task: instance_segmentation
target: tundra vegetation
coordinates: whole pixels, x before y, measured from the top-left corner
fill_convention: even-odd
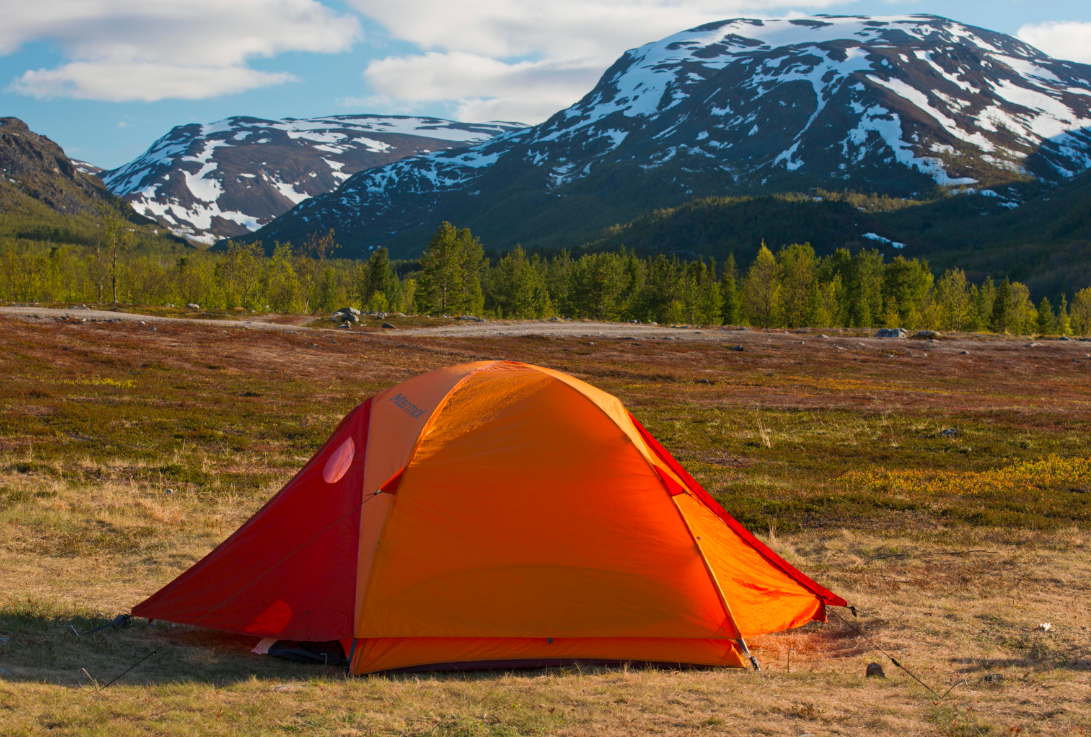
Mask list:
[[[232,324],[0,319],[0,733],[113,735],[272,734],[402,735],[859,734],[863,732],[944,735],[1079,734],[1091,728],[1091,656],[1089,652],[1091,481],[1091,360],[1087,343],[978,335],[953,339],[880,341],[859,330],[803,331],[629,328],[636,337],[690,334],[690,341],[599,337],[593,324],[551,337],[477,336],[446,339],[408,331],[249,330]],[[78,637],[154,592],[224,539],[296,472],[350,409],[378,390],[435,367],[500,356],[565,370],[616,395],[730,512],[794,564],[856,605],[861,617],[834,609],[829,623],[750,640],[763,671],[680,671],[578,666],[534,671],[344,677],[339,669],[297,665],[248,653],[257,639],[137,620],[127,628]],[[448,294],[464,294],[465,260],[447,255]],[[897,668],[877,648],[893,655],[936,694]],[[866,665],[881,661],[887,678],[864,678]],[[776,254],[771,261],[786,273],[801,267]],[[781,283],[779,305],[792,304],[792,287]]]
[[[623,247],[613,251],[528,253],[521,247],[490,257],[470,231],[444,223],[431,238],[418,262],[392,262],[385,248],[374,249],[367,260],[340,260],[334,232],[311,236],[299,246],[277,242],[268,253],[261,244],[228,244],[221,253],[188,249],[180,253],[134,249],[134,232],[121,227],[117,213],[107,212],[91,246],[45,246],[39,241],[0,238],[0,299],[18,303],[125,303],[150,306],[197,304],[206,309],[305,314],[327,313],[350,304],[365,311],[478,316],[512,319],[560,317],[700,325],[749,325],[761,327],[873,327],[1053,335],[1091,334],[1091,286],[1071,295],[1045,295],[1035,300],[1026,285],[1006,278],[972,283],[961,268],[935,273],[926,261],[898,256],[889,261],[877,250],[840,248],[820,257],[809,244],[787,244],[774,252],[763,244],[749,264],[695,257],[690,260],[659,254],[642,256]]]

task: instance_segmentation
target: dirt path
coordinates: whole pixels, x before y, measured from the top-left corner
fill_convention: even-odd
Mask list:
[[[1018,347],[1045,350],[1072,351],[1073,357],[1085,358],[1091,349],[1087,338],[1065,341],[1051,340],[1036,342],[1026,337],[961,334],[944,337],[939,342],[920,339],[876,339],[872,330],[830,330],[827,335],[815,330],[772,330],[714,327],[696,329],[655,325],[604,322],[536,320],[472,322],[436,327],[410,327],[391,330],[358,329],[352,332],[372,337],[457,338],[504,338],[538,336],[574,339],[607,340],[711,342],[739,346],[744,350],[761,345],[781,345],[820,342],[836,350],[885,347],[913,351],[944,353]],[[175,318],[79,308],[64,309],[24,306],[0,307],[0,314],[28,320],[84,320],[90,322],[142,322],[146,324],[171,324],[184,323],[219,327],[297,332],[317,330],[288,322],[293,316],[265,315],[247,319]]]
[[[287,324],[278,324],[262,319],[245,320],[227,319],[178,318],[166,317],[81,308],[51,308],[20,306],[0,307],[0,316],[10,316],[30,320],[83,320],[89,322],[140,322],[150,324],[169,324],[186,323],[227,327],[296,331],[308,328]]]

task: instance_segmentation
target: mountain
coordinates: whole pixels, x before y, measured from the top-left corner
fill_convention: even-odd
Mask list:
[[[193,124],[175,127],[135,160],[119,168],[99,174],[111,191],[129,201],[135,210],[188,238],[205,243],[250,233],[308,198],[331,191],[354,173],[413,155],[465,147],[523,127],[513,123],[467,124],[438,119],[394,116],[348,115],[306,119],[267,120],[249,117],[233,117],[207,125]]]
[[[94,215],[96,203],[111,196],[100,181],[81,172],[74,162],[67,157],[60,146],[48,138],[31,131],[23,121],[16,117],[0,118],[0,212],[7,213],[37,208],[38,203],[61,215]]]
[[[381,242],[400,258],[417,254],[442,219],[470,228],[490,247],[575,245],[605,227],[696,198],[825,189],[866,191],[906,198],[933,196],[939,188],[982,192],[1012,207],[1091,168],[1091,66],[1055,60],[1014,38],[935,16],[825,17],[774,21],[742,19],[708,24],[624,53],[584,98],[540,125],[504,134],[465,150],[418,156],[356,174],[334,192],[307,201],[253,234],[255,240],[296,240],[313,231],[334,228],[343,243],[358,252]]]

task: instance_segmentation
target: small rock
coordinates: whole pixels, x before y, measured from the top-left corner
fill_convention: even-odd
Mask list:
[[[157,329],[157,327],[156,326],[152,326],[150,329],[153,331],[156,331]]]
[[[1052,624],[1048,623],[1043,623],[1036,627],[1035,631],[1049,632],[1052,628]]]
[[[144,321],[139,321],[140,326],[141,325],[145,325],[147,323]]]
[[[982,682],[987,683],[1002,683],[1005,679],[1004,675],[997,673],[987,674],[982,678]]]
[[[699,384],[714,385],[714,382],[704,378],[697,380],[698,385]]]
[[[728,348],[730,351],[734,351],[739,352],[745,351],[744,347],[740,345],[739,345]]]
[[[187,309],[193,309],[195,310],[200,309],[200,305],[193,303],[187,303],[186,306]]]
[[[891,338],[902,339],[907,338],[908,334],[904,328],[897,328],[887,329],[885,328],[878,331],[875,337],[880,338]]]
[[[885,673],[881,665],[876,662],[871,662],[866,668],[866,677],[872,677],[885,678]]]
[[[1061,341],[1070,342],[1071,339],[1069,337],[1065,336],[1062,336],[1058,339]]]
[[[960,352],[960,355],[969,355],[969,351],[964,350]]]
[[[168,495],[170,495],[174,493],[174,490],[170,488],[166,488],[164,493]]]
[[[942,337],[940,333],[936,331],[928,330],[923,330],[917,332],[914,336],[915,338],[919,338],[936,339]]]
[[[1033,341],[1030,345],[1029,343],[1027,347],[1033,348],[1034,347],[1041,347],[1041,344],[1034,342]]]
[[[387,322],[383,322],[381,326],[382,329],[396,329],[394,325]]]
[[[959,433],[958,428],[948,428],[940,432],[941,436],[949,438],[957,437]]]
[[[561,322],[561,318],[557,316],[555,316],[550,319],[551,322]]]
[[[825,334],[821,334],[820,333],[819,338],[824,339],[829,339],[829,336]]]
[[[338,326],[339,329],[351,329],[351,323],[347,322],[344,323]]]

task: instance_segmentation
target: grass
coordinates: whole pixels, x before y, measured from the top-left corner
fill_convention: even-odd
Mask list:
[[[1091,367],[1084,344],[1032,349],[1017,340],[883,346],[845,336],[832,339],[750,331],[713,343],[534,337],[422,338],[396,331],[280,332],[188,324],[81,323],[0,321],[0,648],[0,734],[307,734],[380,735],[850,734],[895,730],[909,734],[1078,734],[1091,727],[1089,507]],[[753,640],[763,673],[588,668],[345,679],[339,670],[297,665],[250,654],[254,639],[140,620],[126,629],[76,637],[151,594],[227,536],[304,463],[348,410],[379,389],[440,365],[500,357],[541,364],[573,373],[617,395],[732,513],[797,566],[854,603],[864,615]],[[960,682],[942,702],[890,663],[874,646],[891,653],[940,694]],[[864,679],[864,667],[882,661],[887,679]],[[106,689],[102,686],[154,650],[155,654]]]

